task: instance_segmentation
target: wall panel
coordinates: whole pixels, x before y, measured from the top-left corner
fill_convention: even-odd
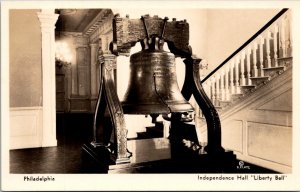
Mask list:
[[[35,147],[41,147],[42,145],[42,129],[41,131],[42,123],[42,107],[25,107],[21,108],[11,108],[10,111],[10,149],[30,148]]]
[[[273,125],[253,122],[248,122],[248,141],[247,145],[248,149],[248,154],[251,156],[287,165],[291,166],[292,164],[291,159],[292,161],[292,131],[291,127]]]
[[[225,148],[231,149],[242,153],[243,151],[243,122],[240,120],[234,120],[225,124],[225,125],[223,126],[227,128],[222,129],[222,146]]]

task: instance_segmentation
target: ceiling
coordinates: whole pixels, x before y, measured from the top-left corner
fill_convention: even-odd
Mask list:
[[[59,14],[58,22],[57,20],[56,25],[56,31],[75,32],[83,32],[85,29],[90,23],[102,10],[103,9],[59,9],[55,11]]]

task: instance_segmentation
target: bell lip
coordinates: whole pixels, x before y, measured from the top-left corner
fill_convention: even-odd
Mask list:
[[[177,113],[192,112],[196,110],[192,107],[192,105],[188,103],[186,103],[182,104],[182,103],[180,104],[170,105],[168,106],[172,114],[173,113]]]
[[[180,113],[191,112],[195,111],[193,107],[189,104],[188,103],[184,104],[170,105],[169,106],[158,104],[135,104],[137,105],[122,103],[123,113],[126,114],[141,114],[145,115],[150,114],[161,114]]]

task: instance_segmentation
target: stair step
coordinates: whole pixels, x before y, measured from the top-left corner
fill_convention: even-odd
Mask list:
[[[155,126],[150,127],[146,127],[146,132],[147,134],[156,138],[157,137],[163,137],[164,126],[162,121],[157,121],[159,122],[155,122]]]
[[[233,101],[219,101],[219,106],[222,108],[229,106],[232,102]]]
[[[243,94],[241,93],[239,94],[232,94],[231,97],[232,102],[233,102],[241,98],[242,96],[243,98]]]
[[[281,58],[277,58],[278,64],[280,66],[290,67],[292,65],[292,61],[293,57],[285,57]]]
[[[244,85],[240,86],[241,93],[244,94],[244,95],[254,91],[255,89],[255,85]]]
[[[162,121],[159,121],[155,123],[155,126],[147,127],[146,126],[146,131],[144,132],[137,132],[137,137],[134,139],[141,139],[158,138],[163,137],[163,134],[164,126]]]
[[[163,130],[158,129],[154,127],[147,127],[146,129],[148,130],[144,133],[147,133],[145,134],[149,136],[149,138],[152,138],[163,137]]]
[[[252,82],[252,84],[257,85],[257,86],[261,84],[266,84],[268,80],[269,82],[270,78],[269,76],[264,76],[262,77],[252,77],[250,78]]]
[[[164,125],[163,121],[159,121],[155,122],[155,127],[156,127],[163,130],[164,126]]]
[[[276,75],[281,74],[285,71],[286,67],[284,66],[279,66],[279,67],[263,68],[265,76],[267,76],[272,77]]]
[[[142,132],[138,132],[137,134],[137,138],[134,139],[145,139],[158,138],[163,137],[163,134],[157,133]]]
[[[148,136],[146,132],[137,132],[137,138],[135,139],[148,139],[149,138],[149,134]]]
[[[150,127],[146,127],[146,132],[162,132],[163,131],[163,127],[149,126]]]

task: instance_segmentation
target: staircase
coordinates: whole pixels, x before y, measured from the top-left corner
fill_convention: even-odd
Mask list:
[[[154,123],[154,126],[150,126],[146,127],[146,131],[141,132],[137,132],[137,137],[132,139],[138,140],[139,139],[143,139],[158,138],[162,138],[164,135],[163,130],[164,132],[164,125],[162,121],[158,121]]]
[[[266,84],[273,79],[284,72],[287,68],[291,67],[292,61],[292,39],[290,27],[290,12],[285,10],[284,14],[282,15],[265,30],[259,34],[255,34],[255,38],[245,46],[241,47],[237,53],[233,55],[218,67],[218,70],[215,70],[202,80],[203,86],[206,92],[216,107],[222,109],[231,105],[243,97],[253,92],[263,85]]]
[[[251,129],[260,129],[262,125],[270,127],[270,130],[279,126],[278,130],[282,127],[291,130],[291,123],[277,123],[276,118],[271,122],[266,123],[263,118],[254,121],[252,117],[247,117],[247,113],[252,115],[254,111],[260,110],[258,114],[263,114],[258,106],[253,106],[262,103],[268,103],[266,93],[273,88],[275,90],[267,94],[274,100],[272,107],[262,111],[271,115],[270,119],[280,112],[288,115],[287,119],[291,118],[291,111],[274,107],[275,103],[287,99],[282,96],[283,94],[292,96],[285,92],[291,92],[291,85],[292,65],[293,61],[292,54],[292,38],[290,22],[291,18],[289,10],[284,9],[279,13],[257,33],[252,37],[210,74],[205,77],[202,81],[203,87],[219,113],[222,124],[222,133],[231,131],[241,132],[241,134],[235,138],[227,135],[226,141],[237,139],[244,140],[237,144],[242,146],[230,148],[238,154],[238,158],[247,160],[251,163],[257,164],[281,172],[289,172],[292,166],[284,160],[280,160],[272,159],[270,154],[268,157],[261,157],[265,154],[256,155],[258,154],[248,149],[253,145],[250,141]],[[197,123],[200,128],[202,137],[206,134],[206,124],[205,119],[200,110]],[[258,138],[261,132],[253,134],[254,138]],[[286,85],[278,86],[282,81],[286,81]],[[264,160],[255,160],[255,158],[261,158]],[[283,144],[287,141],[278,141]],[[265,144],[261,144],[262,150]],[[269,160],[274,162],[268,164]],[[224,146],[227,142],[222,142]],[[250,155],[249,151],[254,153]],[[238,122],[241,125],[237,126]],[[281,131],[278,131],[279,136]],[[292,134],[288,133],[289,137]],[[272,145],[269,146],[276,146],[276,144]],[[251,127],[255,122],[256,124]],[[266,130],[266,128],[260,130]]]

